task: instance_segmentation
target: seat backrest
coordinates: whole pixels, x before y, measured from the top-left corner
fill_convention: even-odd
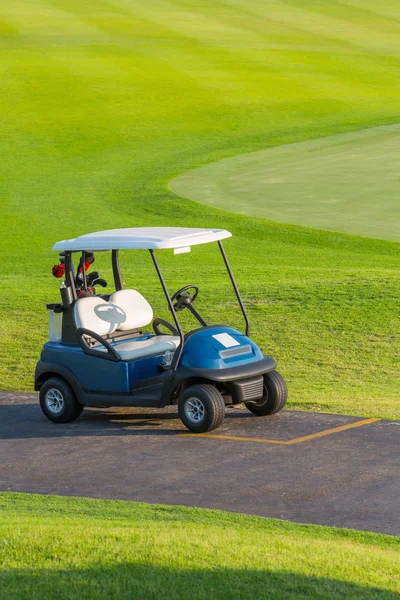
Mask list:
[[[99,297],[87,297],[79,299],[75,304],[74,313],[75,323],[77,328],[81,327],[92,331],[102,336],[111,333],[121,326],[126,320],[126,314],[122,308]]]
[[[110,297],[109,302],[121,308],[126,315],[126,319],[118,325],[118,329],[122,331],[140,328],[145,326],[152,322],[153,318],[153,310],[148,302],[138,291],[131,289],[124,289],[113,293]]]

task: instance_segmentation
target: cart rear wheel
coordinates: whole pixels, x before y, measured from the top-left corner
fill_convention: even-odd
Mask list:
[[[286,403],[288,395],[288,391],[286,383],[283,377],[276,370],[264,375],[264,396],[258,401],[250,401],[245,403],[246,407],[255,415],[260,416],[272,415],[282,410]]]
[[[73,391],[69,385],[64,379],[57,377],[52,377],[43,383],[40,389],[40,405],[43,412],[48,419],[57,423],[63,423],[73,421],[79,417],[83,410],[83,406],[78,401]]]
[[[198,384],[187,388],[180,396],[178,403],[178,408],[180,417],[185,426],[190,430],[196,433],[203,433],[215,429],[221,425],[224,419],[225,411],[225,402],[220,392],[212,384]]]

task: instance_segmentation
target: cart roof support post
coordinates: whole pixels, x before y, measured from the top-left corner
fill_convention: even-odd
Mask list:
[[[112,268],[115,287],[116,291],[119,291],[123,289],[123,286],[121,274],[119,262],[119,250],[117,249],[113,249],[112,252]]]
[[[177,350],[174,354],[173,360],[171,366],[171,370],[173,374],[176,371],[179,363],[180,358],[182,354],[184,342],[184,336],[180,324],[169,293],[164,279],[159,266],[157,259],[155,255],[154,250],[150,249],[149,251],[151,256],[167,301],[170,310],[173,316],[176,327],[179,333],[180,339],[180,344]]]
[[[76,287],[75,287],[73,267],[72,258],[72,253],[67,251],[66,251],[64,256],[65,270],[65,279],[67,287],[71,287],[72,295],[74,302],[77,298]]]
[[[241,297],[237,284],[232,271],[227,257],[221,241],[217,241],[226,267],[231,281],[238,301],[245,321],[246,327],[245,333],[249,338],[250,332],[250,326],[248,316]]]
[[[87,283],[86,266],[85,268],[86,262],[86,250],[82,251],[82,260],[81,258],[82,266],[82,273],[84,286],[84,290],[87,290]]]

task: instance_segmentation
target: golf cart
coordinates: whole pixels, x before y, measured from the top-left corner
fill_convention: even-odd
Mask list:
[[[275,370],[276,362],[272,357],[263,355],[258,347],[249,337],[249,321],[221,240],[232,236],[228,231],[219,229],[153,228],[109,229],[56,243],[52,249],[60,253],[60,264],[53,267],[53,275],[63,278],[60,289],[61,303],[46,305],[50,312],[50,341],[44,344],[35,374],[35,390],[39,391],[42,411],[50,421],[61,423],[76,420],[85,406],[96,407],[123,406],[160,408],[178,404],[179,414],[186,428],[197,433],[211,431],[223,423],[225,407],[243,403],[256,416],[270,415],[281,410],[287,401],[287,388],[284,378]],[[193,245],[217,242],[246,324],[244,334],[226,325],[208,325],[194,305],[199,291],[197,285],[186,285],[170,296],[156,257],[155,250],[172,249],[176,255],[189,251]],[[150,254],[174,322],[153,317],[153,310],[149,303],[136,289],[124,289],[119,264],[119,252],[123,249],[147,250]],[[97,294],[96,289],[107,285],[97,272],[88,275],[87,271],[94,260],[94,252],[110,251],[115,292],[108,294]],[[177,314],[186,308],[199,321],[199,327],[184,334]],[[73,259],[76,252],[80,259],[75,270]],[[153,332],[143,330],[151,324]]]

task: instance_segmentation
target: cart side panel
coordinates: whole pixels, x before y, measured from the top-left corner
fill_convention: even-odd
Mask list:
[[[129,386],[129,380],[127,363],[122,362],[116,362],[87,355],[82,350],[79,346],[70,346],[55,342],[49,342],[44,347],[42,351],[41,360],[45,363],[50,363],[53,365],[59,365],[70,372],[78,382],[84,392],[98,391],[103,392],[126,393],[130,391]]]

